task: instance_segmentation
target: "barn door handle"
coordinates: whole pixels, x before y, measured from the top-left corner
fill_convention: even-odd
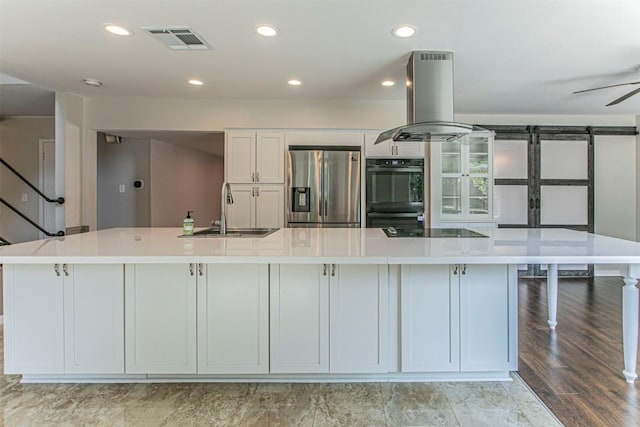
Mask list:
[[[538,197],[536,200],[536,209],[540,209],[540,200]]]
[[[530,209],[534,209],[534,200],[532,197],[529,202],[529,207]]]

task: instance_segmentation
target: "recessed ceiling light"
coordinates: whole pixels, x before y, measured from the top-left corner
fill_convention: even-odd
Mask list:
[[[396,85],[395,84],[395,82],[390,80],[386,80],[381,82],[381,85],[384,86],[388,87]]]
[[[416,34],[418,30],[415,26],[406,24],[404,24],[396,27],[392,29],[392,34],[397,37],[404,38],[410,37]]]
[[[266,37],[272,37],[277,36],[279,32],[278,29],[270,25],[264,24],[262,24],[255,27],[255,32],[260,35]]]
[[[98,80],[89,78],[87,78],[83,80],[86,85],[94,87],[98,87],[102,86],[102,82]]]
[[[195,79],[192,79],[188,80],[188,83],[195,86],[202,86],[204,84],[201,80]]]
[[[292,79],[288,81],[288,84],[294,86],[299,86],[303,83],[299,80],[295,79]]]
[[[106,24],[104,27],[105,30],[113,34],[121,36],[129,36],[133,34],[134,33],[130,30],[124,27],[116,25],[110,24]]]

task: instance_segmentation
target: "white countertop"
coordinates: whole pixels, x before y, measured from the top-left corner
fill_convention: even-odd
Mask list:
[[[0,263],[9,264],[48,263],[296,263],[435,264],[465,263],[470,264],[572,264],[581,263],[604,264],[640,264],[640,243],[565,229],[473,229],[490,236],[486,238],[389,238],[379,229],[282,229],[264,238],[178,238],[182,228],[117,228],[0,247]]]

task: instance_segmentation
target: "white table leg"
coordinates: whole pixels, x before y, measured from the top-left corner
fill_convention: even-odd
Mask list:
[[[624,369],[623,373],[628,383],[633,383],[637,377],[636,369],[638,346],[639,297],[639,291],[636,285],[638,281],[640,266],[636,265],[629,265],[628,274],[624,279],[625,285],[623,288],[623,305],[622,310],[623,336]]]
[[[547,269],[547,284],[548,306],[548,323],[551,329],[554,330],[557,324],[556,318],[557,314],[557,303],[558,281],[558,264],[548,264]]]

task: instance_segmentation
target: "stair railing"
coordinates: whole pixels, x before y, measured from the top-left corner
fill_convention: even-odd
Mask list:
[[[47,231],[28,217],[4,199],[0,197],[0,203],[6,206],[23,219],[36,228],[44,234],[48,236],[64,236],[65,234],[62,230],[55,233],[51,233]]]
[[[62,196],[55,199],[48,197],[22,175],[14,168],[1,157],[0,158],[0,163],[8,169],[22,181],[32,189],[40,196],[45,200],[50,203],[56,203],[60,205],[64,204],[65,200]]]
[[[64,204],[65,200],[63,197],[53,198],[48,197],[29,181],[12,166],[1,157],[0,158],[0,164],[4,165],[9,170],[24,183],[37,193],[41,197],[46,201],[50,203],[55,203],[59,205]],[[4,199],[0,197],[0,203],[6,206],[15,213],[31,225],[47,236],[63,236],[66,234],[62,231],[60,231],[53,233],[47,231],[19,210]],[[5,245],[11,243],[0,236],[0,244]]]

